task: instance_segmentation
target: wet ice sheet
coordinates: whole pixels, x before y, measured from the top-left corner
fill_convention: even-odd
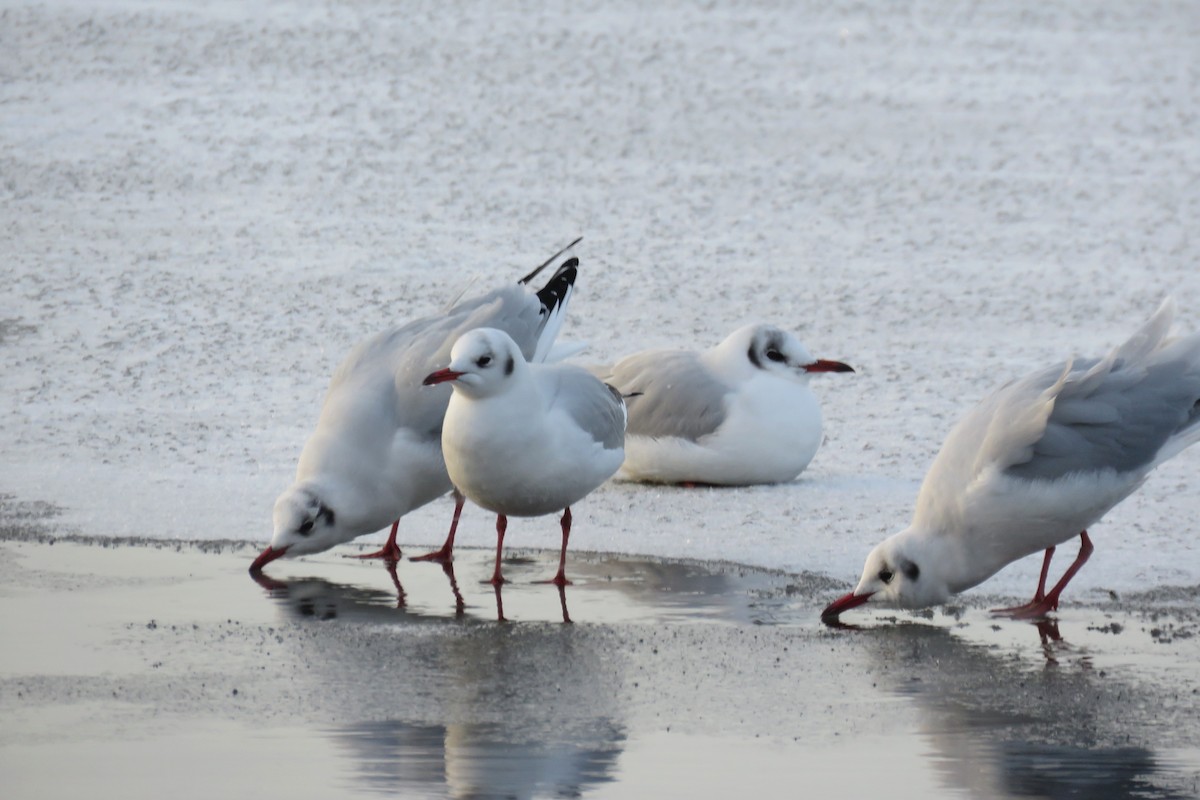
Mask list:
[[[814,382],[825,407],[827,440],[800,482],[776,488],[686,492],[608,485],[577,508],[576,548],[741,562],[852,579],[873,543],[906,523],[920,479],[955,418],[997,383],[1074,355],[1093,355],[1120,341],[1171,292],[1187,329],[1200,329],[1200,162],[1198,20],[1190,3],[1060,2],[861,4],[492,3],[487,10],[447,2],[87,2],[6,2],[0,48],[7,56],[5,112],[0,120],[0,220],[7,255],[0,307],[0,491],[61,506],[63,522],[88,535],[267,540],[273,499],[287,486],[333,370],[355,342],[388,326],[439,309],[475,277],[473,290],[520,275],[580,233],[581,278],[563,338],[591,343],[587,358],[602,362],[648,347],[709,346],[742,323],[764,319],[796,331],[814,353],[851,362],[858,373]],[[1098,550],[1069,593],[1200,584],[1200,559],[1180,557],[1194,541],[1200,449],[1172,462],[1092,533]],[[443,500],[404,520],[403,540],[434,545],[444,536],[450,505]],[[997,575],[988,590],[1026,596],[1037,579],[1037,558]],[[516,527],[513,544],[554,548],[558,532],[551,524]],[[486,547],[493,534],[488,515],[466,512],[462,543]]]
[[[516,555],[503,596],[507,623],[497,623],[487,551],[463,550],[454,571],[465,603],[461,617],[447,577],[437,565],[404,563],[397,572],[405,602],[382,565],[326,556],[268,571],[282,586],[264,590],[244,573],[253,548],[105,547],[8,541],[3,546],[0,639],[39,645],[0,652],[0,765],[24,796],[67,797],[88,775],[127,789],[236,792],[269,774],[273,785],[290,796],[368,796],[381,792],[420,797],[587,795],[620,798],[675,788],[697,797],[726,797],[731,789],[790,795],[796,789],[865,791],[879,779],[863,759],[929,797],[1019,797],[1031,792],[1166,798],[1191,796],[1200,768],[1194,707],[1200,680],[1195,611],[1146,607],[1076,608],[1053,630],[989,618],[975,607],[929,619],[862,617],[862,631],[830,630],[816,619],[829,588],[818,578],[725,566],[609,558],[576,559],[565,597],[574,624],[564,624],[557,590],[529,582],[553,572],[554,555]],[[67,757],[77,770],[56,769]]]

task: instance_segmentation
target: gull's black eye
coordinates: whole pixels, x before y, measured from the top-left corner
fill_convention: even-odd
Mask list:
[[[302,535],[308,535],[311,531],[314,525],[314,521],[311,519],[307,519],[300,525],[298,529],[298,533]]]
[[[878,572],[878,577],[882,580],[884,584],[890,584],[895,574],[889,569],[885,567]]]
[[[476,364],[481,368],[485,368],[491,363],[492,359],[490,355],[485,355],[476,360]]]
[[[785,356],[776,349],[772,348],[765,353],[768,359],[775,362],[782,362],[786,360]]]

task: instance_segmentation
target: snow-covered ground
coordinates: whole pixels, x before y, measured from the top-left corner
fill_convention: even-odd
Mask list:
[[[561,2],[30,2],[11,0],[0,7],[0,381],[0,493],[62,505],[64,523],[90,534],[267,540],[274,497],[287,485],[333,369],[357,339],[438,308],[474,279],[478,288],[513,279],[578,234],[583,273],[564,338],[591,343],[587,358],[601,362],[650,346],[708,346],[745,321],[766,320],[795,330],[816,355],[851,362],[859,373],[821,377],[828,439],[809,470],[793,485],[737,490],[685,490],[609,484],[577,507],[573,547],[736,561],[855,578],[870,545],[906,523],[920,479],[953,421],[993,385],[1055,360],[1112,347],[1173,293],[1186,329],[1200,329],[1200,9],[1190,2],[805,3]],[[1168,464],[1093,531],[1098,550],[1073,591],[1200,583],[1200,447]],[[440,542],[451,506],[445,499],[408,516],[401,526],[405,542]],[[557,525],[549,518],[510,525],[511,546],[557,546]],[[1028,593],[1039,562],[1029,559],[986,584],[987,591]],[[474,509],[463,518],[462,543],[491,544],[490,517]]]

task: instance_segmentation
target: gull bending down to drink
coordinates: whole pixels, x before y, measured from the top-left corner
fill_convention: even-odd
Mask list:
[[[565,248],[520,281],[457,303],[444,313],[422,318],[367,339],[354,348],[333,376],[316,429],[302,450],[294,483],[275,501],[273,539],[250,567],[253,574],[275,559],[320,552],[392,524],[385,548],[367,556],[397,561],[401,553],[395,542],[400,517],[453,489],[440,448],[442,424],[451,391],[422,389],[422,377],[448,358],[453,343],[466,331],[486,325],[507,331],[523,356],[538,362],[548,355],[563,321],[576,277],[579,259],[571,258],[562,263],[541,290],[535,291],[526,284],[563,253]],[[422,558],[445,561],[451,558],[455,531],[463,501],[458,496],[452,524],[443,548]]]
[[[982,582],[1013,561],[1044,550],[1044,558],[1036,593],[1028,604],[995,612],[1023,618],[1040,618],[1057,609],[1061,592],[1094,550],[1086,529],[1140,486],[1154,468],[1200,440],[1200,333],[1174,338],[1168,336],[1176,309],[1169,298],[1140,330],[1102,359],[1080,359],[1049,367],[1001,387],[968,413],[951,431],[923,482],[910,526],[882,542],[868,556],[858,587],[823,610],[826,621],[867,602],[909,608],[936,605]],[[1054,548],[1078,535],[1081,547],[1075,560],[1051,589],[1045,587]]]

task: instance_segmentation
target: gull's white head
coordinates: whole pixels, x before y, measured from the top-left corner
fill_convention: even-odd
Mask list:
[[[326,489],[312,482],[302,482],[294,485],[277,498],[272,516],[274,530],[270,544],[251,565],[251,572],[258,572],[268,563],[284,556],[293,557],[321,552],[352,538],[356,532],[346,531],[340,526],[336,505]]]
[[[490,328],[480,328],[468,332],[459,337],[451,351],[451,361],[447,368],[436,371],[427,376],[423,382],[426,386],[451,381],[455,390],[473,398],[487,397],[503,393],[511,384],[511,380],[526,364],[523,354],[509,335],[502,331]]]
[[[843,612],[867,603],[896,608],[920,608],[945,603],[952,593],[942,576],[948,554],[941,552],[943,548],[939,542],[928,537],[923,537],[914,529],[910,528],[888,538],[874,548],[867,557],[861,577],[854,591],[831,603],[821,612],[824,620],[834,620]]]
[[[748,365],[749,370],[760,370],[773,375],[806,382],[811,374],[821,372],[854,372],[851,367],[841,362],[814,358],[799,340],[792,334],[773,325],[757,324],[743,327],[728,336],[716,349],[721,358]]]

